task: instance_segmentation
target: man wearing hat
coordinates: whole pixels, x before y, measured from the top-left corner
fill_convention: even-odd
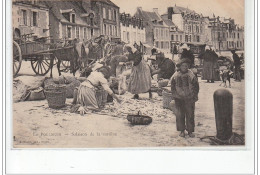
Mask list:
[[[180,135],[181,137],[185,137],[185,129],[187,130],[188,134],[190,137],[194,137],[194,133],[193,135],[195,125],[194,122],[195,102],[198,101],[199,85],[197,78],[189,68],[190,66],[190,59],[186,58],[182,58],[178,63],[179,68],[180,66],[180,71],[174,73],[174,74],[171,79],[171,88],[174,100],[175,100],[176,108],[176,119],[177,131],[180,131]]]
[[[235,68],[235,81],[241,81],[240,72],[241,62],[239,57],[236,53],[236,50],[234,49],[232,50],[231,51],[231,52],[233,55],[234,64]]]
[[[173,61],[168,58],[165,58],[164,54],[162,53],[160,53],[156,55],[156,63],[158,66],[158,70],[153,71],[152,74],[153,75],[158,74],[157,80],[158,79],[170,79],[174,73],[175,71],[175,65]]]

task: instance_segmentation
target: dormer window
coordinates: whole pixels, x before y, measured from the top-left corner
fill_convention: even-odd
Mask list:
[[[60,10],[60,11],[64,17],[66,19],[70,22],[72,23],[76,23],[76,17],[75,10],[73,9],[68,9],[66,10]]]
[[[71,15],[71,22],[74,23],[75,23],[75,14],[73,12]]]

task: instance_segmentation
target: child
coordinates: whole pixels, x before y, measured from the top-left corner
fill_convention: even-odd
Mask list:
[[[176,108],[176,117],[177,131],[181,131],[180,135],[181,137],[185,137],[185,128],[188,132],[189,137],[195,137],[193,133],[195,125],[194,122],[195,102],[198,101],[199,86],[198,81],[196,77],[190,69],[189,71],[190,61],[190,60],[186,58],[179,60],[178,66],[180,67],[180,71],[177,72],[176,71],[171,80],[171,88],[174,100],[175,100]],[[186,121],[186,127],[185,124],[185,119]]]

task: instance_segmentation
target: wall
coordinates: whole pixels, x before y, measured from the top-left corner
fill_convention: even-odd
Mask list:
[[[46,9],[41,9],[31,6],[25,6],[22,4],[13,4],[13,11],[12,9],[13,17],[12,15],[13,21],[13,28],[17,28],[20,30],[21,34],[21,35],[26,34],[35,33],[33,34],[39,37],[45,37],[49,36],[49,11]],[[26,10],[27,15],[26,22],[27,20],[27,24],[25,25],[23,24],[22,11],[22,10]],[[37,22],[37,26],[33,26],[33,12],[37,12],[37,16],[36,20]],[[46,29],[46,31],[42,30],[45,29]]]

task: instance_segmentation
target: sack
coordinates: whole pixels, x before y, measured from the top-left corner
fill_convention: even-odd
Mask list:
[[[26,100],[29,101],[33,101],[44,100],[45,98],[44,89],[41,87],[38,88],[34,90],[31,90],[28,94]]]

